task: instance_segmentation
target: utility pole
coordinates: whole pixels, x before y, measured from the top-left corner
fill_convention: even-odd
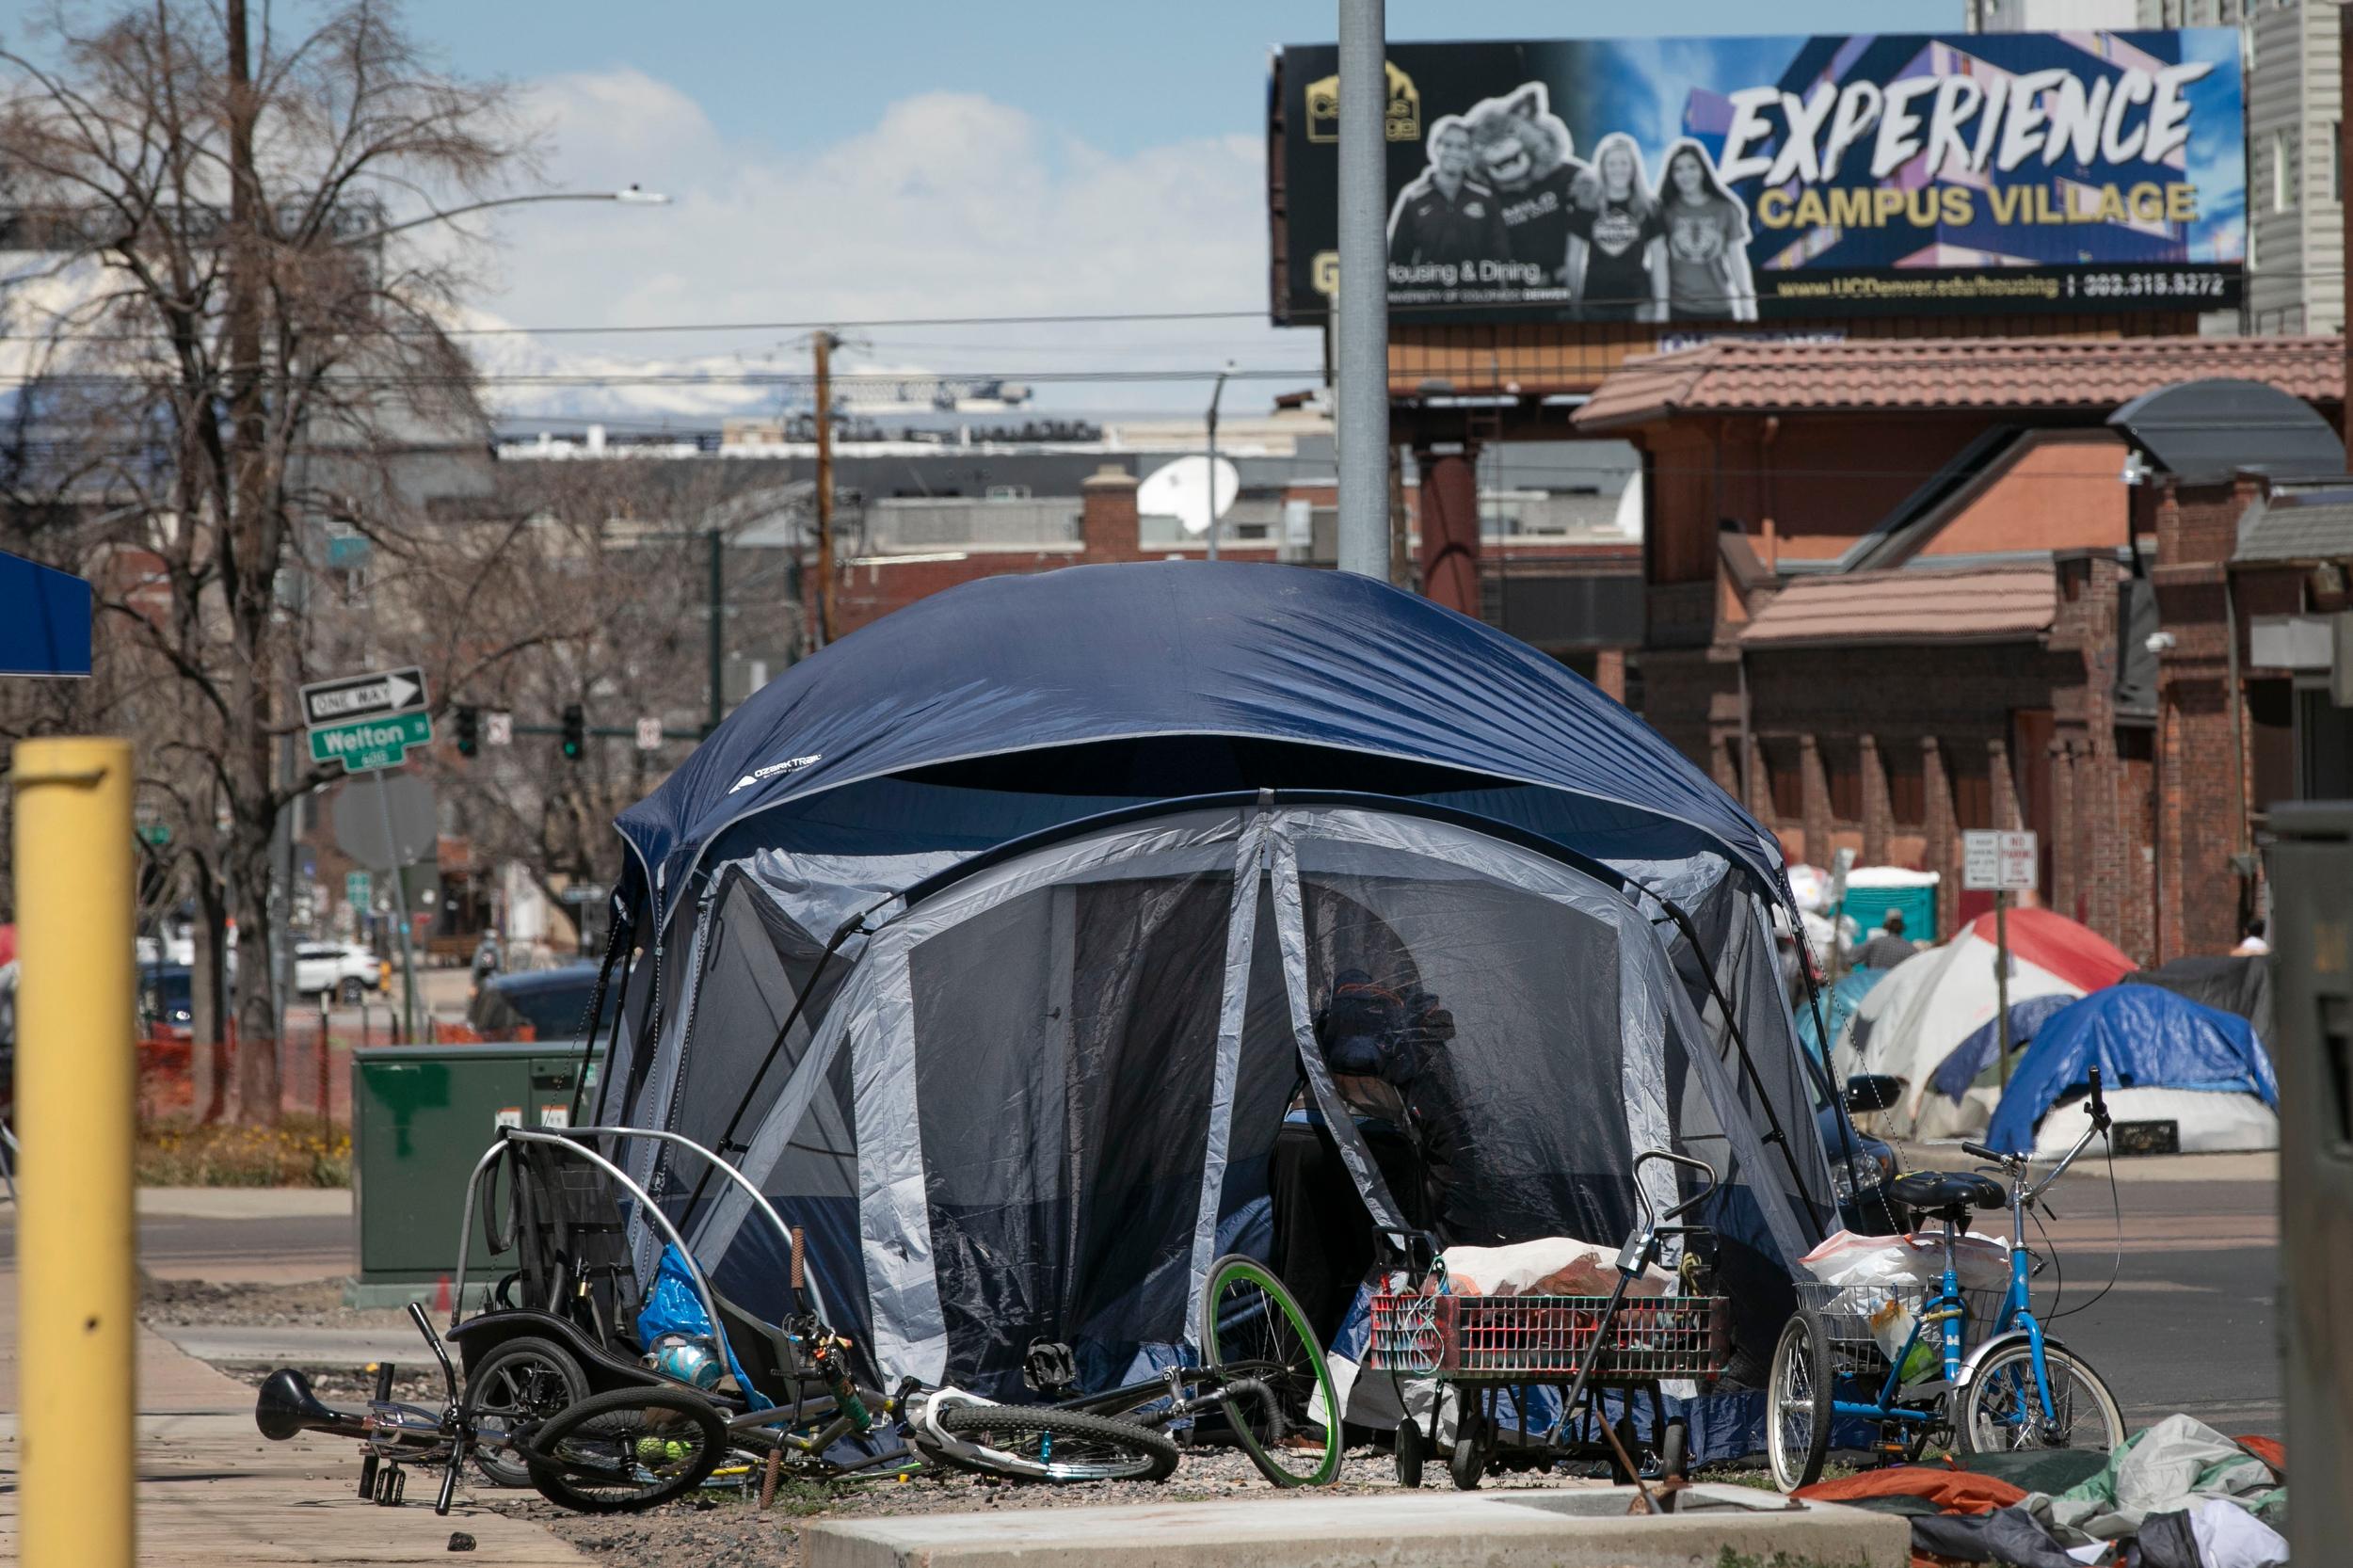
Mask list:
[[[2353,176],[2353,29],[2341,8],[2336,17],[2340,32],[2340,70],[2341,104],[2337,133],[2337,194],[2341,208],[2341,232],[2347,248],[2341,252],[2345,271],[2338,328],[2344,337],[2344,369],[2345,379],[2341,407],[2341,424],[2349,464],[2353,464],[2353,188],[2348,188],[2348,176]],[[2233,689],[2233,701],[2240,700],[2238,693]]]
[[[706,736],[716,729],[724,718],[724,536],[715,526],[706,533],[708,562],[707,607],[708,611],[708,710],[703,731]]]
[[[832,523],[834,492],[830,426],[830,387],[829,354],[837,340],[827,331],[820,329],[813,338],[816,461],[815,490],[818,540],[818,647],[829,646],[833,638],[834,566]]]
[[[1217,500],[1218,477],[1217,435],[1219,409],[1224,387],[1235,365],[1230,359],[1217,376],[1207,415],[1208,482],[1207,488],[1209,518],[1206,555],[1211,562],[1219,559],[1220,510]]]
[[[1385,581],[1389,577],[1388,428],[1385,219],[1386,121],[1385,0],[1338,0],[1338,168],[1337,212],[1339,279],[1337,316],[1337,568]]]

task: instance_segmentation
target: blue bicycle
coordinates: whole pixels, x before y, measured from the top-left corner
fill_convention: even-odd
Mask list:
[[[1768,1453],[1776,1483],[1786,1493],[1818,1480],[1836,1420],[1856,1419],[1877,1425],[1876,1453],[1911,1461],[1940,1438],[1961,1452],[2061,1448],[2113,1449],[2127,1434],[2113,1393],[2086,1361],[2045,1335],[2030,1305],[2025,1212],[2110,1124],[2095,1066],[2085,1106],[2091,1126],[2040,1181],[2028,1181],[2029,1160],[1966,1144],[1967,1153],[1999,1166],[2009,1185],[1979,1173],[1906,1173],[1892,1183],[1892,1195],[1918,1214],[1943,1221],[1945,1267],[1936,1287],[1801,1285],[1801,1304],[1779,1336],[1769,1379]],[[1955,1247],[1972,1211],[2008,1208],[2012,1223],[2009,1285],[1978,1335],[1956,1271]],[[1912,1326],[1897,1353],[1886,1354],[1869,1319],[1909,1310]],[[1878,1391],[1868,1400],[1849,1397],[1856,1384]]]

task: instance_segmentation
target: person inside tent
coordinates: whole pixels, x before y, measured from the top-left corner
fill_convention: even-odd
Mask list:
[[[1891,907],[1885,911],[1881,929],[1874,934],[1854,955],[1853,967],[1883,969],[1892,968],[1915,953],[1917,947],[1905,936],[1906,923],[1900,910]]]
[[[1427,1229],[1441,1213],[1458,1140],[1444,1055],[1455,1023],[1435,996],[1417,987],[1399,991],[1381,986],[1363,969],[1340,970],[1330,1000],[1316,1016],[1315,1034],[1336,1090],[1407,1224]],[[1272,1153],[1269,1178],[1273,1209],[1273,1266],[1325,1344],[1331,1342],[1378,1250],[1372,1222],[1308,1084],[1303,1081],[1290,1102]]]

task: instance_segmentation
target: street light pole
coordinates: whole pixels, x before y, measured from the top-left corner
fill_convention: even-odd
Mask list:
[[[616,191],[538,193],[491,199],[437,211],[358,234],[340,237],[335,243],[345,246],[373,243],[407,230],[445,221],[488,210],[520,205],[553,202],[602,201],[648,205],[667,205],[671,199],[665,194],[646,191],[634,184]]]
[[[1219,559],[1220,510],[1217,500],[1218,478],[1217,434],[1219,411],[1223,389],[1236,363],[1229,359],[1216,377],[1207,416],[1208,457],[1208,500],[1209,517],[1207,558],[1212,561]]]

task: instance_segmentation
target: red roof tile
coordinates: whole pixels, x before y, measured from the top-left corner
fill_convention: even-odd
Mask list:
[[[1933,643],[2025,640],[2037,636],[2053,626],[2057,606],[2054,568],[2048,562],[1960,570],[1881,570],[1798,578],[1780,591],[1738,634],[1742,645],[1766,648],[1863,643]]]
[[[1791,409],[2110,408],[2176,381],[2203,377],[2240,377],[2260,381],[2312,401],[2337,401],[2343,394],[2343,340],[2335,337],[1878,339],[1831,344],[1724,339],[1677,352],[1631,360],[1608,376],[1572,422],[1589,432],[1645,423],[1686,412],[1784,411]]]

